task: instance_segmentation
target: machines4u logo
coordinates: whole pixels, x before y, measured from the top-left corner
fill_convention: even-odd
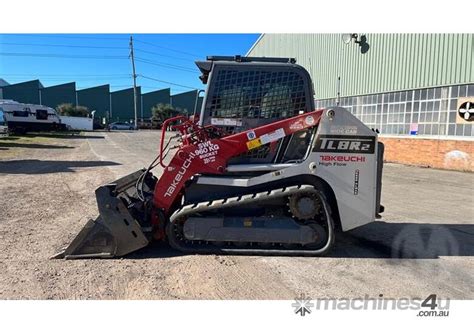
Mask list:
[[[317,140],[314,147],[313,152],[351,153],[368,154],[373,154],[375,151],[375,137],[369,136],[361,136],[339,135],[320,135]]]

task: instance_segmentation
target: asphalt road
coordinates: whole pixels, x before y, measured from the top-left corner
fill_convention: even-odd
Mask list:
[[[293,299],[303,292],[313,298],[350,298],[383,296],[389,298],[413,297],[424,298],[435,293],[441,298],[474,299],[474,174],[386,164],[384,171],[382,201],[386,209],[381,220],[337,236],[336,248],[326,257],[287,257],[182,255],[163,245],[154,245],[119,260],[84,260],[74,261],[48,260],[54,251],[68,243],[86,221],[96,215],[94,191],[97,186],[147,166],[157,153],[160,133],[156,131],[98,133],[78,139],[58,139],[43,149],[34,148],[0,163],[0,206],[5,209],[0,226],[0,298],[12,298],[175,299]]]

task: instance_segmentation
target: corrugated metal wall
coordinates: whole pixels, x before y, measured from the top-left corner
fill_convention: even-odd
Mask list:
[[[160,103],[165,104],[170,104],[170,88],[154,91],[142,94],[141,98],[142,100],[142,110],[143,118],[147,119],[152,117],[152,107]]]
[[[11,99],[23,103],[43,104],[55,108],[62,103],[69,103],[87,107],[91,111],[96,110],[95,118],[111,117],[111,121],[131,121],[134,117],[133,94],[133,88],[110,92],[110,85],[105,85],[78,90],[77,91],[75,82],[57,85],[44,88],[39,80],[35,80],[9,85],[5,82],[6,85],[0,88],[0,98]],[[182,111],[192,115],[195,107],[197,92],[198,91],[194,90],[170,96],[170,88],[163,89],[141,94],[141,88],[137,87],[138,98],[137,103],[138,118],[141,118],[143,112],[143,118],[147,119],[151,117],[151,108],[158,103],[171,104]],[[203,98],[200,96],[197,106],[197,110],[201,109]]]
[[[116,91],[111,93],[112,115],[111,119],[115,121],[129,121],[134,119],[134,89],[132,88]],[[137,116],[140,117],[141,107],[141,101],[140,97],[141,93],[141,88],[137,86]]]
[[[180,109],[183,113],[188,114],[193,114],[195,106],[197,94],[197,90],[192,90],[194,91],[191,91],[174,95],[171,96],[171,103],[173,107]],[[197,107],[199,111],[199,107],[200,109],[199,103]]]
[[[264,34],[249,52],[248,56],[258,56],[295,57],[298,63],[306,68],[312,75],[317,99],[331,98],[337,95],[337,77],[341,76],[341,96],[350,96],[457,84],[474,83],[474,34],[358,34],[366,36],[368,47],[367,52],[362,53],[361,47],[353,42],[344,45],[341,34]]]
[[[15,84],[10,85],[2,87],[3,93],[3,99],[9,99],[24,103],[40,104],[40,98],[39,89],[43,88],[43,87],[39,80],[34,80]]]
[[[42,104],[50,107],[55,108],[59,105],[65,103],[69,103],[75,105],[76,103],[76,87],[75,82],[71,82],[73,83],[69,83],[47,87],[40,90],[41,98],[41,102]]]
[[[95,117],[100,118],[109,116],[110,108],[110,85],[103,85],[101,86],[93,87],[77,91],[77,101],[78,105],[84,106],[88,107],[90,111],[96,110]]]

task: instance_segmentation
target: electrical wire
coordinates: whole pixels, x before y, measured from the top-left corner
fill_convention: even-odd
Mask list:
[[[58,39],[56,38],[71,39],[85,39],[104,40],[124,40],[128,41],[130,39],[127,37],[122,37],[100,36],[89,36],[87,33],[86,36],[74,36],[62,34],[8,34],[12,36],[23,37],[30,37],[49,38],[53,38]]]
[[[45,58],[98,59],[128,59],[128,56],[110,55],[99,56],[97,55],[77,55],[53,53],[0,52],[1,56],[26,57]],[[128,49],[128,47],[100,46],[73,45],[45,43],[20,43],[0,42],[0,44],[9,45],[21,45],[53,47],[78,48],[101,49]],[[193,68],[168,63],[157,62],[147,58],[135,57],[136,61],[147,64],[171,69],[194,73],[201,73]],[[62,38],[107,39],[128,40],[127,38],[115,37],[79,36],[64,36],[38,35],[34,34],[35,37]],[[170,85],[194,90],[198,88],[188,86],[141,75],[138,75],[146,79]],[[141,43],[146,44],[175,52],[197,56],[193,54],[158,45],[140,40],[136,40]],[[142,52],[176,59],[189,60],[186,58],[165,55],[151,51],[140,49],[135,50]],[[104,79],[108,78],[112,79],[111,75],[94,75],[96,74],[86,75],[72,75],[70,76],[85,77],[89,76],[97,78],[100,77]],[[67,78],[67,75],[37,75],[53,79],[62,77]],[[113,77],[117,79],[121,78],[125,79],[130,77],[130,75],[114,75]],[[7,75],[12,76],[21,77],[21,75]],[[7,76],[5,73],[1,76]],[[24,36],[23,34],[18,36]]]
[[[184,54],[195,57],[202,57],[199,55],[195,54],[167,47],[149,42],[134,38],[134,41],[152,46],[159,48],[169,50],[178,53]]]
[[[67,78],[72,77],[89,77],[114,78],[121,78],[125,77],[129,78],[133,76],[130,74],[77,74],[35,74],[36,76],[47,77],[63,77]],[[31,75],[29,74],[16,74],[0,73],[1,76],[25,77],[31,77]]]
[[[129,50],[129,47],[123,46],[97,46],[83,45],[61,44],[37,43],[26,43],[0,42],[0,45],[23,46],[49,47],[64,48],[68,48],[91,49],[102,49],[123,50]],[[176,60],[182,60],[188,62],[195,60],[190,58],[185,58],[172,55],[168,55],[138,48],[134,48],[134,51],[142,52],[144,53],[156,55],[161,57],[170,58]]]
[[[194,73],[200,73],[200,72],[192,68],[182,66],[178,65],[175,65],[167,63],[157,62],[147,59],[139,57],[135,57],[135,60],[138,62],[144,63],[157,66],[162,67],[179,70]]]
[[[199,88],[183,85],[167,81],[160,80],[152,77],[141,75],[143,74],[138,74],[137,76],[150,80],[158,82],[164,83],[175,86],[192,89],[194,90],[198,90]]]
[[[77,55],[55,54],[51,54],[29,53],[25,53],[5,52],[0,52],[0,55],[7,56],[21,56],[30,57],[51,58],[66,58],[93,59],[128,59],[128,57],[126,56],[105,56],[83,55]]]
[[[149,54],[151,54],[163,57],[170,58],[178,60],[181,60],[189,62],[193,62],[195,61],[194,57],[193,59],[189,58],[185,58],[169,55],[158,53],[151,51],[145,50],[138,48],[134,48],[134,52],[138,51],[141,52]]]
[[[128,50],[130,48],[128,47],[122,46],[124,47],[116,46],[92,46],[80,45],[62,44],[58,44],[36,43],[20,43],[4,42],[0,42],[0,45],[24,46],[30,46],[49,47],[53,47],[70,48],[74,48],[95,49],[124,49]]]

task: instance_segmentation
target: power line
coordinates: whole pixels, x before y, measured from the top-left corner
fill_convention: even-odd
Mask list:
[[[190,58],[184,58],[170,55],[160,54],[162,53],[157,53],[152,51],[144,50],[139,48],[135,48],[135,51],[139,51],[145,53],[156,55],[163,57],[180,60],[189,61],[194,61],[195,59],[195,58],[188,57]]]
[[[0,45],[23,46],[51,47],[64,48],[71,48],[94,49],[101,49],[124,50],[128,50],[128,47],[114,46],[91,46],[83,45],[61,44],[56,44],[34,43],[20,43],[4,42],[0,42]],[[194,58],[186,58],[170,55],[168,55],[151,51],[135,48],[135,51],[139,51],[144,53],[156,55],[162,57],[171,58],[171,59],[187,61],[194,61]]]
[[[198,72],[199,74],[199,71],[198,71],[194,68],[178,65],[167,63],[161,62],[157,62],[153,60],[145,58],[137,57],[135,58],[140,60],[155,64],[159,65],[170,66],[183,69],[190,70],[194,72]]]
[[[105,56],[83,55],[75,55],[55,54],[51,54],[29,53],[16,53],[4,52],[0,52],[0,55],[7,56],[20,56],[29,57],[50,58],[72,58],[77,59],[75,58],[82,59],[128,59],[128,57],[126,56]]]
[[[67,78],[74,77],[80,77],[105,78],[130,78],[130,74],[110,74],[105,75],[97,74],[33,74],[35,75],[29,74],[16,74],[0,73],[0,76],[19,77],[30,77],[34,76],[41,77]]]
[[[194,73],[198,73],[200,72],[191,68],[167,63],[157,62],[147,59],[139,57],[135,57],[136,61],[143,63],[144,63],[161,67],[163,67],[178,70]]]
[[[99,36],[75,36],[60,34],[46,34],[48,35],[40,34],[9,34],[9,35],[21,37],[29,37],[50,38],[59,38],[80,39],[84,39],[105,40],[128,40],[128,37],[121,37]]]
[[[39,43],[41,44],[35,43],[18,43],[4,42],[0,42],[0,44],[4,45],[25,46],[30,46],[51,47],[56,47],[71,48],[75,48],[96,49],[128,49],[127,47],[109,46],[88,46],[82,45],[60,44],[47,44]]]
[[[109,55],[100,56],[96,55],[80,55],[58,54],[25,53],[17,52],[2,52],[0,55],[7,56],[29,57],[48,58],[61,58],[84,59],[125,59],[125,56],[113,55],[109,56]],[[0,42],[0,44],[5,45],[30,46],[47,47],[70,48],[99,49],[104,49],[123,50],[128,49],[127,47],[113,46],[93,46],[81,45],[61,44],[39,43],[22,43]],[[188,71],[194,73],[200,73],[193,68],[168,63],[158,62],[150,59],[135,57],[143,63],[169,68],[172,69]],[[141,49],[137,49],[138,51],[159,56],[177,60],[190,61],[195,60],[191,58],[186,58],[163,54],[151,51]],[[79,36],[60,36],[58,37],[70,38],[82,38]],[[139,41],[145,44],[153,45],[153,43]],[[181,52],[173,49],[169,49],[175,52]],[[55,36],[43,36],[46,37],[57,37]],[[95,37],[85,37],[87,38],[91,38],[95,39]],[[170,48],[162,47],[166,50]],[[98,39],[102,39],[100,36]]]
[[[194,90],[198,90],[200,88],[192,87],[175,83],[167,81],[165,81],[150,77],[139,74],[137,75],[141,77],[143,77],[142,78],[158,82],[164,83],[175,86],[186,88]]]
[[[198,55],[191,53],[175,49],[167,47],[160,45],[155,44],[150,42],[142,41],[144,40],[135,39],[135,41],[152,46],[159,48],[168,50],[179,53],[184,54],[186,54],[195,57],[200,57],[202,56]]]

